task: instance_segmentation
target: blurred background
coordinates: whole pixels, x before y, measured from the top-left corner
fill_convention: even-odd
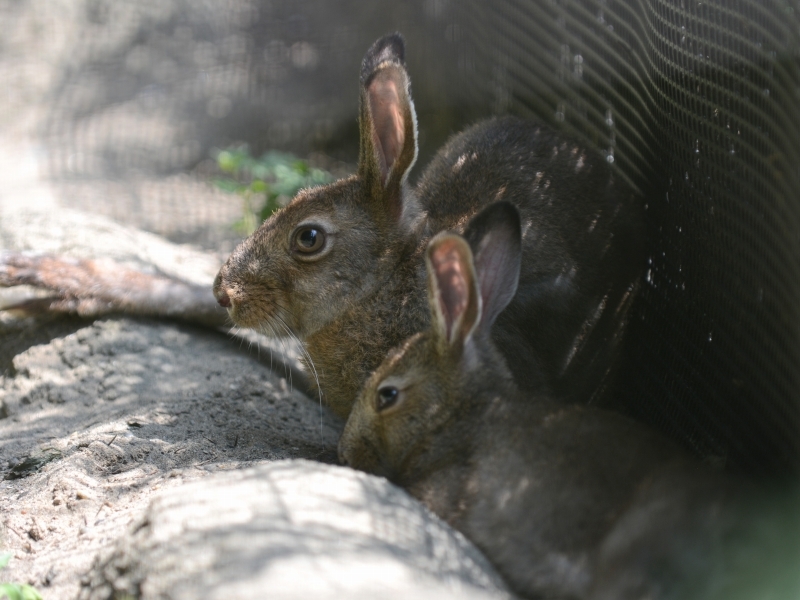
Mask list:
[[[800,474],[800,41],[800,2],[785,0],[492,0],[408,0],[403,2],[336,0],[0,0],[0,204],[37,202],[36,185],[46,183],[53,212],[64,206],[98,214],[225,256],[271,205],[280,204],[294,187],[351,173],[357,154],[358,75],[361,58],[373,40],[390,31],[401,31],[407,40],[407,62],[420,125],[420,166],[449,136],[477,118],[508,112],[542,120],[593,145],[640,194],[647,216],[648,258],[642,272],[642,291],[629,331],[625,368],[613,395],[617,407],[666,431],[706,459],[754,474]]]

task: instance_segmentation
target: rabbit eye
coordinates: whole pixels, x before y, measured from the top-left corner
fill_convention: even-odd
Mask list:
[[[294,237],[295,247],[298,251],[305,254],[309,254],[317,252],[323,248],[326,238],[324,230],[316,226],[306,226],[297,230]]]
[[[381,387],[378,391],[377,410],[380,411],[386,409],[392,406],[397,402],[399,395],[399,390],[395,387],[391,386]]]

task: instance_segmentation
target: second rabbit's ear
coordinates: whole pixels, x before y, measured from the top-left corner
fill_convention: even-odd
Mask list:
[[[426,254],[429,299],[432,315],[432,324],[435,334],[445,348],[456,347],[461,348],[480,320],[481,302],[470,248],[464,239],[458,235],[444,233],[438,235],[430,242]]]
[[[358,172],[368,189],[371,201],[376,204],[376,208],[395,222],[401,218],[403,211],[401,188],[417,157],[417,134],[416,115],[410,93],[410,84],[404,62],[404,40],[396,33],[377,40],[368,51],[363,60],[361,72],[360,145]]]
[[[464,236],[471,248],[482,302],[482,313],[480,327],[488,332],[498,315],[511,301],[516,293],[520,273],[521,255],[521,227],[519,211],[512,203],[501,201],[488,206],[469,221]]]

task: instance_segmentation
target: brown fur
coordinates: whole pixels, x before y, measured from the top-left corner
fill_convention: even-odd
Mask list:
[[[712,598],[717,589],[709,581],[712,576],[724,578],[725,547],[721,541],[731,529],[737,487],[688,458],[673,442],[622,415],[583,406],[566,406],[543,394],[521,394],[489,334],[495,316],[513,294],[519,270],[519,221],[503,222],[510,205],[491,206],[476,217],[467,233],[477,258],[462,238],[448,233],[435,237],[428,250],[430,330],[415,335],[392,352],[367,381],[347,422],[339,446],[340,459],[350,466],[387,477],[407,490],[480,547],[518,595],[528,598]],[[395,404],[382,405],[381,394],[388,389],[397,391]],[[481,265],[502,265],[499,272],[475,270]],[[460,256],[457,270],[448,268],[454,252]]]
[[[403,59],[403,40],[395,34],[377,41],[365,56],[361,77],[361,149],[357,176],[327,186],[302,192],[283,210],[271,217],[231,255],[215,282],[215,294],[238,325],[298,336],[307,346],[309,369],[318,375],[323,400],[341,416],[346,416],[362,383],[391,347],[428,325],[422,252],[431,237],[445,228],[463,232],[470,218],[485,205],[505,198],[515,204],[523,214],[523,273],[519,295],[497,324],[496,342],[525,389],[555,389],[561,399],[585,401],[595,393],[612,365],[627,312],[639,267],[637,206],[630,191],[617,184],[605,160],[539,125],[510,118],[485,121],[456,136],[434,159],[415,188],[406,179],[416,157],[416,120]],[[291,237],[308,224],[328,233],[326,245],[316,258],[292,249]]]

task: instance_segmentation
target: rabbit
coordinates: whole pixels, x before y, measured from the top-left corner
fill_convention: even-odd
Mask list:
[[[450,140],[435,156],[414,187],[407,180],[417,154],[417,127],[401,35],[393,34],[377,40],[365,55],[361,69],[360,132],[361,148],[356,175],[330,185],[302,191],[285,208],[268,219],[234,251],[215,279],[214,293],[236,324],[279,333],[290,332],[302,340],[318,376],[324,401],[339,415],[346,417],[363,382],[395,344],[428,326],[423,255],[429,239],[441,230],[462,231],[471,217],[490,201],[505,199],[518,206],[523,219],[522,274],[518,293],[496,324],[495,339],[513,372],[527,389],[550,389],[563,400],[587,400],[601,385],[611,365],[642,265],[637,197],[615,177],[606,160],[542,125],[508,116],[478,123]]]
[[[215,327],[223,323],[226,309],[232,323],[274,335],[296,337],[305,345],[307,371],[316,376],[320,398],[337,414],[346,418],[361,386],[391,347],[428,326],[423,256],[429,240],[442,230],[463,231],[470,218],[489,202],[505,199],[517,206],[523,218],[522,269],[517,295],[497,321],[492,335],[519,383],[527,390],[548,390],[564,402],[600,401],[610,381],[629,310],[638,289],[644,265],[639,198],[615,173],[604,157],[544,125],[509,116],[484,120],[455,136],[437,153],[414,186],[408,178],[417,156],[417,120],[404,61],[404,39],[395,32],[376,41],[363,58],[360,80],[360,150],[356,174],[332,184],[302,191],[234,250],[214,281],[213,296],[170,278],[116,272],[98,262],[75,263],[10,255],[0,260],[0,286],[32,282],[55,291],[51,309],[76,311],[89,317],[119,309],[133,314],[181,316]]]
[[[703,578],[723,560],[718,543],[731,519],[737,487],[695,461],[671,440],[615,412],[556,401],[547,393],[521,393],[490,331],[515,296],[523,260],[519,213],[511,203],[501,202],[489,206],[471,221],[463,237],[446,231],[432,238],[425,255],[431,328],[413,335],[392,350],[366,382],[347,420],[338,448],[341,463],[387,478],[404,488],[480,547],[518,595],[533,598],[634,598],[701,597],[709,589]],[[685,547],[704,555],[684,566],[681,552]]]

